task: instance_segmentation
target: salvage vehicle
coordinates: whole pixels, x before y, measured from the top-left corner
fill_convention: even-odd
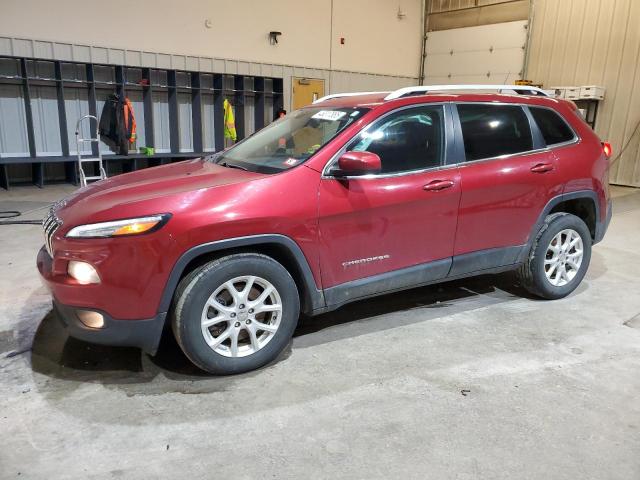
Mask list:
[[[253,370],[274,360],[290,341],[301,313],[313,316],[364,298],[475,275],[515,270],[523,286],[539,298],[562,299],[578,287],[589,266],[592,246],[603,238],[611,217],[608,183],[610,144],[602,143],[570,101],[552,98],[538,88],[512,85],[412,86],[391,92],[330,95],[289,114],[232,147],[208,157],[128,173],[93,183],[53,206],[44,221],[45,243],[37,258],[38,269],[52,293],[55,310],[71,336],[95,343],[138,347],[154,355],[166,326],[170,327],[185,355],[200,368],[213,374],[232,374]]]

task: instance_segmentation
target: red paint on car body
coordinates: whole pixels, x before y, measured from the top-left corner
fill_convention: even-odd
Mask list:
[[[492,94],[430,94],[383,101],[384,95],[375,94],[327,100],[322,107],[365,107],[369,110],[303,163],[277,174],[263,174],[229,168],[199,159],[119,175],[89,186],[69,197],[55,212],[63,223],[52,239],[53,259],[42,249],[37,266],[56,300],[65,305],[103,311],[115,319],[134,320],[156,316],[168,278],[181,255],[196,246],[225,239],[275,233],[292,239],[302,250],[319,291],[354,280],[481,250],[525,244],[539,215],[551,197],[587,189],[597,194],[601,222],[608,214],[608,163],[599,140],[568,102],[548,98]],[[414,174],[367,179],[344,179],[322,176],[326,165],[358,132],[386,113],[411,105],[486,102],[550,107],[561,114],[579,136],[577,143],[502,159],[451,165]],[[151,233],[125,238],[79,239],[64,236],[77,225],[166,213],[172,217],[162,228]],[[66,274],[70,260],[87,261],[99,271],[100,285],[80,285]],[[348,264],[354,259],[376,259]]]

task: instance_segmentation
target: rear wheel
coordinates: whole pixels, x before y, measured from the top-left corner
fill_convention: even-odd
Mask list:
[[[577,216],[566,213],[556,213],[546,217],[545,221],[534,242],[527,260],[518,271],[520,281],[527,290],[534,294],[543,298],[554,299],[565,297],[577,288],[586,273],[590,262],[592,241],[590,231],[584,222]]]
[[[229,374],[245,372],[259,367],[275,359],[288,343],[296,326],[299,314],[299,298],[295,283],[286,269],[276,261],[266,256],[257,254],[235,254],[213,261],[197,269],[182,280],[176,293],[172,325],[177,341],[188,358],[199,367],[208,372],[218,374]]]

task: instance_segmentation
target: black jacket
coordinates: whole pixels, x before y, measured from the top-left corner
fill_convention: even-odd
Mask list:
[[[102,141],[118,154],[124,155],[128,154],[129,141],[125,127],[124,116],[124,103],[120,97],[115,94],[111,94],[105,102],[101,115],[99,125],[99,131]]]

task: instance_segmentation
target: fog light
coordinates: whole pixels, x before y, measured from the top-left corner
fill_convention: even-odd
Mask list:
[[[75,279],[81,284],[93,284],[100,283],[100,279],[97,272],[93,266],[88,263],[79,261],[70,261],[68,265],[68,274]]]
[[[102,328],[104,325],[104,320],[103,315],[97,312],[85,310],[77,310],[76,314],[82,323],[88,327],[93,328]]]

